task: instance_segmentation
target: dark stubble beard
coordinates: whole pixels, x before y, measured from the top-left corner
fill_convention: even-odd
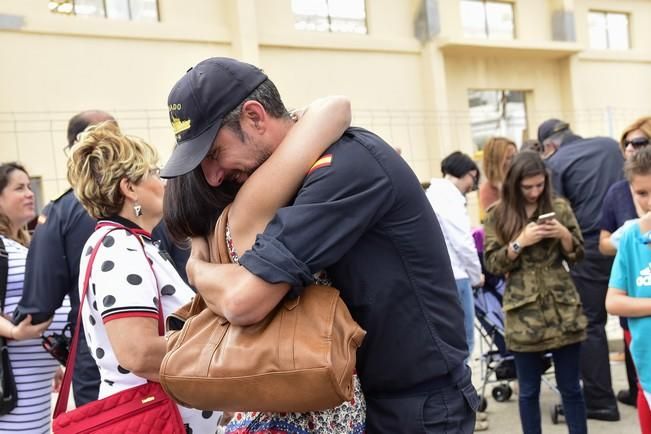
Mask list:
[[[258,168],[271,156],[271,152],[267,150],[266,146],[259,142],[252,140],[250,136],[246,132],[242,131],[242,138],[245,146],[252,148],[254,150],[255,154],[256,161],[255,166],[247,170],[240,171],[232,177],[232,181],[242,184],[246,181],[240,182],[238,181],[239,175],[243,174],[247,176],[247,178],[252,175],[254,171]]]

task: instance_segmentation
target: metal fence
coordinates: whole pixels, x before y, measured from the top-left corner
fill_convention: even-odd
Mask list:
[[[471,153],[476,150],[473,140],[470,114],[468,110],[444,111],[362,109],[354,111],[353,124],[365,127],[377,133],[393,146],[401,148],[403,156],[422,180],[426,179],[435,174],[441,157],[456,149]],[[26,165],[33,174],[40,176],[47,192],[62,191],[66,188],[64,147],[66,143],[66,129],[68,120],[76,112],[70,111],[49,111],[45,112],[0,112],[0,161],[18,160]],[[550,117],[557,117],[569,121],[577,133],[583,135],[604,135],[618,138],[623,128],[641,115],[651,115],[651,108],[606,107],[567,112],[547,110],[527,110],[525,124],[534,125]],[[110,111],[116,118],[125,132],[142,137],[159,149],[164,161],[173,147],[173,137],[165,110],[125,110],[115,109]],[[524,131],[525,135],[535,138],[535,131]],[[483,125],[482,134],[490,134]]]

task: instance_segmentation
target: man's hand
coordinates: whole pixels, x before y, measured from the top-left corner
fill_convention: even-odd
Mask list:
[[[191,285],[196,286],[195,277],[195,266],[200,262],[209,262],[210,256],[210,251],[208,243],[206,239],[202,237],[192,238],[191,247],[191,253],[186,265],[186,270],[189,282]]]

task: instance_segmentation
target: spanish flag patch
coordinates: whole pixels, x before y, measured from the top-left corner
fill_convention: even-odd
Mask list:
[[[330,166],[332,163],[332,154],[323,155],[320,159],[315,162],[313,166],[309,169],[308,174],[309,175],[310,174],[317,169],[324,167]]]

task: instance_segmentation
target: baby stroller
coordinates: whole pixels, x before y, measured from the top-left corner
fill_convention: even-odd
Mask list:
[[[480,399],[479,411],[485,411],[487,407],[486,388],[489,383],[496,383],[491,392],[492,397],[498,402],[506,402],[512,397],[513,391],[510,383],[517,380],[517,376],[514,358],[507,350],[505,340],[504,315],[502,309],[502,302],[504,291],[506,285],[503,277],[493,275],[485,271],[483,260],[483,229],[476,229],[473,234],[485,277],[485,285],[474,290],[474,301],[476,326],[479,336],[481,386],[479,391]],[[558,390],[548,377],[550,373],[549,369],[552,364],[551,354],[544,354],[544,369],[545,375],[541,376],[543,382],[560,397]],[[559,418],[563,413],[562,404],[554,404],[550,410],[551,419],[554,424],[559,423]]]

